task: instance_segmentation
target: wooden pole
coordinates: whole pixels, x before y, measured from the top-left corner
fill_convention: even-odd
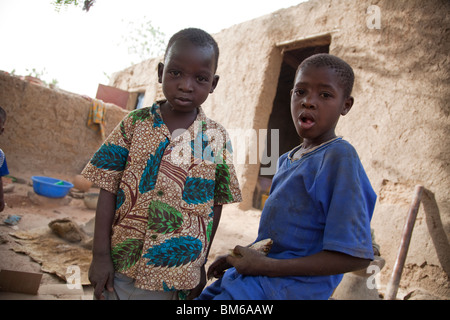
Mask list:
[[[394,267],[392,275],[388,284],[386,293],[385,300],[395,300],[396,298],[401,276],[405,262],[411,238],[419,207],[424,187],[418,184],[415,188],[414,196],[410,207],[405,225],[403,231],[400,245],[396,261]]]

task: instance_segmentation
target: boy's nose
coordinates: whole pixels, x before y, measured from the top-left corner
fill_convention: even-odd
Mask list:
[[[185,78],[181,80],[179,84],[179,89],[184,92],[192,92],[193,90],[193,86],[192,79],[188,78]]]
[[[317,101],[316,100],[316,96],[312,94],[306,94],[301,100],[301,105],[303,108],[310,109],[315,109]]]
[[[315,107],[316,107],[314,103],[310,101],[303,101],[301,104],[303,108],[308,109],[315,109]]]

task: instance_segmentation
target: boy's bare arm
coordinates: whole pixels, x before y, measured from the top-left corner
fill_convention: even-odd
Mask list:
[[[114,216],[115,210],[116,195],[105,190],[101,188],[100,192],[97,207],[95,219],[95,224],[93,244],[93,255],[110,255],[111,249],[111,236],[112,224]]]
[[[222,211],[222,205],[215,205],[213,208],[213,224],[211,233],[210,238],[210,244],[208,249],[208,253],[207,257],[209,255],[209,251],[211,247],[213,239],[214,239],[220,220]]]
[[[228,256],[227,261],[235,267],[239,273],[247,275],[262,275],[274,277],[291,276],[301,276],[328,275],[341,274],[366,268],[369,264],[370,260],[355,257],[339,252],[325,250],[309,256],[299,258],[287,259],[277,259],[269,258],[250,249],[238,246],[236,249],[243,257],[236,257]]]
[[[111,255],[111,230],[115,211],[116,195],[113,194],[101,188],[96,212],[93,245],[93,257],[89,272],[89,279],[94,287],[94,296],[98,299],[103,299],[102,292],[105,288],[109,291],[113,291],[114,270]]]

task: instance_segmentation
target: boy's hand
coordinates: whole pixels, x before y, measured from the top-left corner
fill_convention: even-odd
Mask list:
[[[248,248],[249,247],[235,246],[234,253],[238,256],[227,256],[226,261],[230,264],[235,267],[238,273],[245,275],[260,275],[264,274],[264,268],[267,264],[267,262],[272,259],[266,257],[265,255],[255,250]]]
[[[228,255],[222,255],[224,256],[220,256],[209,266],[208,270],[207,275],[208,280],[212,278],[213,277],[218,278],[222,277],[225,272],[228,268],[233,267],[226,260]]]
[[[111,257],[109,256],[98,257],[94,257],[90,266],[89,272],[88,276],[91,283],[94,287],[94,295],[96,299],[101,300],[106,299],[102,293],[106,288],[110,293],[114,291],[113,287],[114,283],[114,269]]]

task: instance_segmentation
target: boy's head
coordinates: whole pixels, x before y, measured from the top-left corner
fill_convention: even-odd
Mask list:
[[[213,37],[208,33],[200,29],[194,28],[188,28],[180,31],[174,34],[170,39],[166,48],[164,56],[164,60],[166,60],[169,51],[172,46],[177,42],[181,42],[186,41],[198,47],[204,48],[211,47],[214,51],[214,63],[215,61],[214,73],[217,71],[219,54],[219,48],[217,43]]]
[[[1,107],[0,108],[0,134],[2,134],[4,130],[4,127],[6,120],[7,115],[5,110]]]
[[[291,92],[291,114],[298,133],[304,140],[307,144],[318,145],[335,137],[335,128],[341,115],[346,115],[352,107],[354,100],[351,96],[354,80],[354,74],[352,68],[343,60],[335,56],[327,54],[318,54],[305,59],[299,66],[296,73],[293,90]]]
[[[354,75],[353,70],[349,64],[343,60],[336,56],[324,53],[320,53],[309,57],[304,60],[299,66],[296,73],[297,75],[300,71],[312,66],[317,68],[321,67],[325,67],[334,70],[337,77],[344,92],[345,97],[350,97],[352,92],[354,81]]]
[[[189,28],[180,31],[172,36],[168,44],[164,57],[164,63],[158,64],[158,79],[162,86],[163,92],[168,102],[174,110],[182,112],[189,112],[201,105],[214,90],[217,85],[219,78],[215,73],[218,65],[219,50],[216,41],[209,34],[202,30],[193,28]]]

